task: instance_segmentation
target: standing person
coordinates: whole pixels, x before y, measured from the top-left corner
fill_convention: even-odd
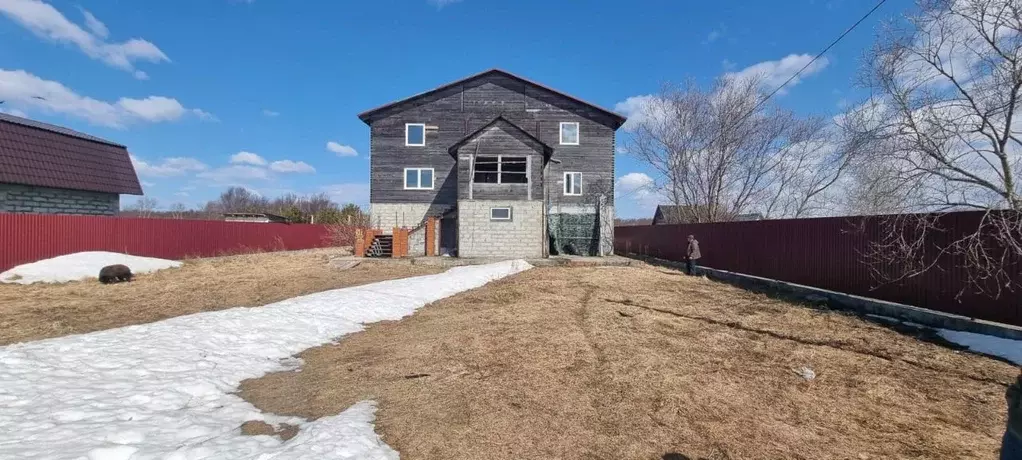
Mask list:
[[[1008,422],[1001,449],[1000,460],[1022,460],[1022,368],[1020,368],[1020,373],[1015,383],[1008,388],[1006,395],[1008,408],[1007,413]]]
[[[688,235],[687,240],[688,240],[688,244],[686,256],[686,270],[688,275],[696,275],[697,262],[701,255],[699,246],[699,242],[695,239],[694,235]]]

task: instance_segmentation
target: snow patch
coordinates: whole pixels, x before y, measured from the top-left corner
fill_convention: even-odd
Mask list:
[[[937,333],[943,338],[951,342],[967,347],[972,351],[989,355],[996,356],[1006,359],[1017,365],[1022,366],[1022,341],[1008,339],[992,336],[974,333],[941,329],[937,329]]]
[[[340,414],[310,422],[263,413],[234,394],[242,380],[286,369],[295,363],[288,358],[308,348],[329,343],[374,321],[401,319],[426,304],[532,267],[523,261],[509,261],[486,265],[455,267],[441,274],[396,280],[307,295],[256,308],[237,308],[178,317],[155,323],[0,347],[0,458],[95,459],[249,459],[253,458],[397,460],[399,454],[382,442],[373,429],[375,405],[369,401],[359,402]],[[273,436],[242,436],[239,426],[248,420],[297,424],[301,431],[286,443]]]
[[[50,283],[59,283],[80,280],[86,278],[97,278],[100,270],[107,265],[122,264],[128,266],[134,274],[140,274],[149,273],[164,269],[180,267],[183,263],[176,261],[145,257],[109,252],[79,252],[42,260],[17,266],[0,274],[0,282],[8,283],[29,284],[37,282]]]

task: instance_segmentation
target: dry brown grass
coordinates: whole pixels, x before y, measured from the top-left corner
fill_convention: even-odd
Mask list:
[[[62,284],[34,284],[30,285],[0,284],[0,345],[150,322],[193,313],[243,306],[258,306],[309,293],[397,278],[439,272],[436,268],[416,266],[384,264],[365,264],[343,271],[327,266],[329,257],[343,254],[339,248],[303,251],[265,253],[187,260],[180,269],[169,269],[146,275],[138,275],[133,282],[103,286],[96,279]]]
[[[688,456],[668,458],[759,459],[995,458],[1004,425],[1004,389],[1018,370],[1000,361],[948,349],[842,314],[812,310],[725,285],[650,267],[536,269],[433,304],[403,321],[376,324],[335,344],[306,351],[301,372],[283,372],[244,382],[241,395],[264,411],[314,418],[336,414],[363,398],[379,400],[377,431],[406,459],[657,459],[671,451]],[[816,380],[805,381],[792,370],[807,365],[817,372]]]

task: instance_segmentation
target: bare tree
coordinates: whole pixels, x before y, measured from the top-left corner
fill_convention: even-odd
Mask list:
[[[883,267],[875,270],[883,282],[917,275],[936,266],[938,258],[950,254],[963,258],[972,287],[996,295],[1020,282],[1011,260],[1022,255],[1020,166],[1019,107],[1022,94],[1022,5],[1016,0],[922,0],[903,26],[884,31],[863,68],[863,81],[874,97],[844,114],[845,128],[870,141],[857,167],[851,194],[853,205],[864,209],[889,207],[898,212],[939,213],[962,210],[976,210],[985,212],[976,227],[934,247],[937,234],[948,234],[937,214],[888,217],[883,240],[875,244],[868,256]]]
[[[127,208],[128,211],[133,213],[139,217],[146,218],[152,217],[158,206],[158,202],[156,199],[147,197],[140,198],[134,203]]]
[[[658,95],[648,98],[632,131],[627,151],[657,171],[656,188],[672,204],[683,205],[681,209],[690,214],[682,217],[689,222],[727,221],[742,213],[759,212],[769,217],[799,217],[823,212],[827,202],[826,193],[838,180],[851,162],[852,155],[845,154],[836,129],[827,121],[817,118],[803,118],[763,102],[762,80],[757,77],[723,76],[707,90],[692,82],[679,86],[667,85]]]
[[[171,217],[175,219],[182,219],[184,215],[187,211],[187,207],[182,203],[173,203],[168,210]]]
[[[268,212],[269,202],[267,199],[243,187],[232,186],[222,193],[217,200],[208,202],[205,207],[207,212],[216,213],[245,212]]]

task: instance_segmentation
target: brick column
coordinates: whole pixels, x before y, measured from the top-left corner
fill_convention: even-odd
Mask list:
[[[436,256],[436,247],[435,242],[437,218],[432,216],[427,218],[425,230],[425,256]]]
[[[393,242],[392,257],[396,258],[401,257],[408,257],[409,230],[401,227],[393,227]]]

